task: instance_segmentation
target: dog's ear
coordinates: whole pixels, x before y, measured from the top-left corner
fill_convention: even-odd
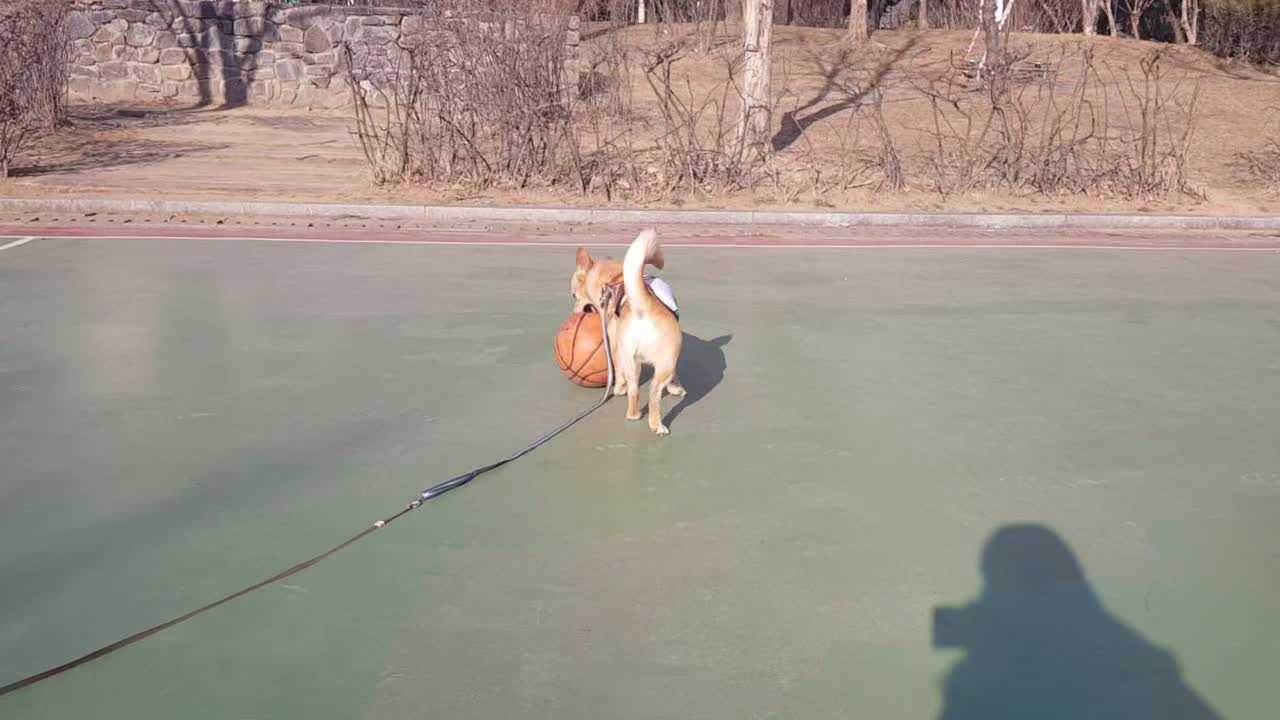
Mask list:
[[[577,269],[582,272],[588,271],[594,263],[589,253],[585,248],[579,247],[577,250],[576,263],[577,261]]]

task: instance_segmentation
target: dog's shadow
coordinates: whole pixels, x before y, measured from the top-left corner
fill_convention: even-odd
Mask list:
[[[724,335],[711,340],[705,340],[684,331],[680,357],[678,362],[677,375],[687,394],[682,398],[670,398],[678,401],[671,409],[664,420],[669,427],[685,410],[703,399],[723,380],[727,366],[724,349],[732,339],[732,335]]]

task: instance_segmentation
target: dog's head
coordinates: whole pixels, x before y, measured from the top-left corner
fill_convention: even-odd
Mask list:
[[[603,289],[608,285],[620,279],[623,265],[610,257],[600,261],[594,260],[586,249],[581,247],[577,249],[576,266],[571,279],[571,291],[574,301],[574,313],[590,310],[595,310]]]

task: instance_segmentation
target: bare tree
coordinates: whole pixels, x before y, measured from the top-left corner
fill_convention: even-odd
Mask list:
[[[928,0],[919,0],[918,7],[918,29],[928,29],[929,25],[928,20]]]
[[[1144,15],[1150,7],[1154,4],[1154,0],[1118,0],[1118,4],[1127,11],[1131,34],[1134,39],[1141,39],[1141,21]]]
[[[867,17],[868,11],[867,0],[852,0],[848,24],[848,33],[850,41],[855,46],[864,43],[868,37]]]
[[[1182,0],[1181,5],[1180,27],[1187,42],[1193,45],[1198,43],[1198,38],[1200,7],[1200,0]]]
[[[744,155],[750,150],[765,148],[769,145],[771,104],[770,97],[770,54],[773,11],[773,0],[744,0],[743,9],[744,62],[743,69],[743,111],[739,137],[740,152]]]
[[[67,23],[70,4],[35,0],[9,1],[0,7],[0,178],[7,177],[14,162],[28,141],[62,124],[65,119],[65,96],[68,78],[70,40]]]
[[[1114,0],[1082,0],[1083,34],[1088,35],[1095,35],[1098,15],[1103,14],[1108,20],[1109,34],[1114,37],[1118,34],[1113,5]]]

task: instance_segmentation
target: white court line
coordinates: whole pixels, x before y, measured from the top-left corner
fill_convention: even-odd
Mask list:
[[[1193,251],[1247,251],[1280,253],[1280,242],[1273,246],[1235,247],[1213,246],[1154,246],[1148,245],[1023,243],[1017,244],[983,243],[967,244],[905,243],[857,244],[779,244],[723,243],[672,240],[662,242],[664,247],[706,249],[803,250],[882,250],[905,249],[952,250],[986,249],[1059,250],[1100,250],[1186,252]],[[595,247],[628,247],[630,242],[599,242],[585,239],[573,242],[442,240],[367,240],[328,238],[295,238],[242,236],[218,237],[168,235],[164,236],[49,236],[40,237],[57,240],[129,240],[296,243],[360,245],[397,245],[479,247],[539,247],[560,248],[586,246]],[[1,247],[0,250],[26,243],[37,238],[29,237]]]
[[[3,245],[0,245],[0,251],[6,250],[20,246],[30,242],[36,239],[36,237],[23,237]]]

